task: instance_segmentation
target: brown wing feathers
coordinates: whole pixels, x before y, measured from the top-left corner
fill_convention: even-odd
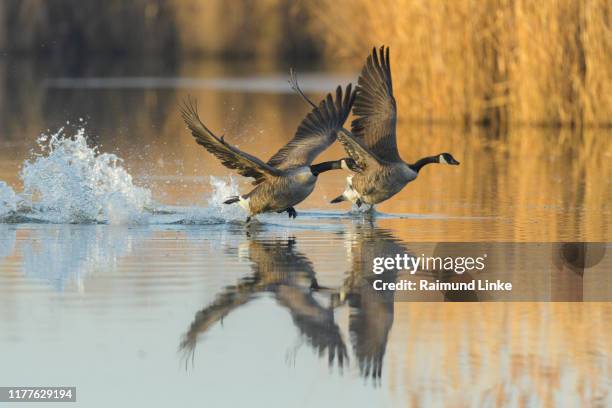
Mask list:
[[[197,106],[195,102],[188,98],[181,108],[181,112],[183,119],[197,142],[221,161],[223,165],[231,169],[235,169],[241,175],[247,177],[251,177],[255,179],[254,184],[260,184],[267,176],[276,176],[281,175],[279,171],[261,161],[261,160],[238,149],[228,144],[223,137],[219,138],[201,122],[197,112]]]
[[[401,161],[397,150],[396,137],[396,104],[393,94],[389,56],[389,48],[381,47],[378,51],[374,48],[371,55],[367,59],[359,78],[353,112],[357,117],[352,123],[352,133],[380,158],[389,161]]]
[[[310,164],[314,158],[333,143],[336,138],[336,132],[341,129],[351,110],[355,98],[355,94],[350,83],[344,92],[341,86],[337,87],[334,99],[330,93],[322,100],[318,106],[308,113],[299,126],[293,139],[283,147],[268,161],[268,165],[283,169],[297,166]]]
[[[308,113],[298,128],[294,138],[282,148],[266,163],[255,157],[246,153],[227,143],[222,137],[218,137],[200,121],[197,111],[197,105],[191,99],[187,99],[181,108],[182,117],[195,138],[196,142],[205,148],[222,162],[228,168],[237,170],[238,173],[246,177],[254,177],[254,184],[258,184],[270,176],[281,176],[283,170],[293,167],[311,164],[315,157],[332,144],[336,139],[338,130],[342,129],[355,100],[355,94],[350,83],[344,92],[342,87],[338,86],[335,93],[335,99],[330,93],[322,100],[318,106]]]

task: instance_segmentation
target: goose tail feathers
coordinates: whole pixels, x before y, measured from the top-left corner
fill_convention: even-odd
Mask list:
[[[232,204],[240,201],[240,197],[238,196],[231,196],[222,203],[227,204]]]
[[[331,203],[339,203],[347,200],[347,199],[344,195],[340,195],[332,200]]]

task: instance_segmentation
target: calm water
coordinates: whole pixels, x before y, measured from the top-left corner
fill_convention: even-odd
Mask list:
[[[336,172],[321,177],[314,194],[297,208],[299,215],[295,222],[284,215],[263,216],[253,228],[245,230],[241,210],[217,205],[231,191],[248,187],[192,141],[180,119],[176,107],[188,93],[198,99],[201,117],[228,140],[265,159],[292,135],[307,108],[285,85],[285,67],[211,62],[172,67],[149,64],[93,64],[88,67],[0,60],[0,180],[8,184],[0,192],[0,304],[0,385],[77,385],[79,406],[345,406],[486,406],[568,406],[587,405],[612,406],[612,303],[455,303],[439,292],[404,303],[359,283],[369,279],[373,256],[418,251],[429,243],[470,241],[495,242],[611,241],[612,134],[599,130],[572,131],[520,129],[501,136],[443,126],[421,126],[401,121],[399,145],[403,158],[411,160],[448,150],[462,163],[459,167],[432,166],[398,196],[377,208],[383,214],[373,220],[347,213],[349,207],[332,207],[326,203],[343,189],[345,173]],[[358,67],[303,69],[302,87],[314,97],[352,79]],[[53,152],[39,150],[37,140],[41,133],[52,135],[62,126],[70,137],[85,129],[74,143],[58,141]],[[503,271],[527,277],[540,267],[508,260]],[[584,274],[585,293],[609,286],[609,280],[597,281]],[[102,153],[116,153],[124,162],[115,164],[79,142],[86,139]],[[337,145],[321,156],[322,160],[341,155]],[[599,268],[609,274],[611,247]],[[9,214],[7,205],[16,204],[18,210]]]

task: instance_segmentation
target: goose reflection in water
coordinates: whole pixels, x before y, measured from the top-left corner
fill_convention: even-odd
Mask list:
[[[395,264],[390,268],[386,268],[383,274],[374,274],[372,268],[375,258],[394,258],[399,254],[406,254],[409,258],[414,256],[391,231],[376,227],[371,221],[364,224],[357,224],[345,234],[351,266],[339,291],[333,297],[333,304],[337,307],[348,302],[350,310],[349,319],[349,329],[351,341],[361,375],[379,382],[382,374],[383,361],[390,331],[394,321],[394,301],[403,301],[436,300],[431,298],[418,298],[419,294],[389,290],[376,290],[373,282],[378,281],[377,287],[386,287],[385,284],[396,283],[400,278],[438,280],[445,282],[471,278],[467,273],[462,276],[448,271],[417,271],[417,275],[399,275],[401,271]],[[473,301],[478,299],[473,291],[442,291],[438,300],[451,301]]]
[[[212,303],[196,313],[195,317],[181,343],[180,348],[192,362],[198,338],[230,313],[254,299],[258,294],[271,293],[280,305],[287,309],[290,313],[294,324],[312,347],[321,355],[327,354],[330,366],[336,363],[342,368],[347,360],[347,351],[338,326],[335,321],[333,308],[321,305],[314,295],[316,291],[326,290],[318,285],[312,263],[309,259],[297,250],[295,238],[291,238],[285,241],[267,241],[249,238],[249,259],[252,263],[252,275],[242,279],[235,285],[226,287]]]
[[[333,304],[337,306],[348,303],[350,309],[349,316],[349,330],[351,341],[360,372],[363,377],[379,381],[382,374],[383,361],[390,331],[394,321],[394,291],[378,291],[373,288],[373,280],[381,280],[387,283],[395,282],[397,277],[398,269],[389,269],[379,276],[372,273],[373,258],[378,257],[394,256],[399,253],[406,253],[405,249],[390,231],[376,228],[371,225],[358,225],[351,231],[346,233],[347,247],[351,265],[340,291],[333,296]]]
[[[344,233],[350,266],[341,285],[335,288],[323,287],[318,284],[313,265],[307,257],[296,249],[296,238],[280,241],[264,240],[248,236],[248,257],[251,263],[252,273],[218,294],[213,302],[197,312],[180,345],[180,350],[185,353],[186,361],[193,360],[198,338],[231,313],[263,293],[272,294],[278,303],[289,311],[293,322],[301,334],[320,355],[326,355],[330,366],[336,364],[342,368],[348,361],[348,353],[340,328],[335,320],[335,310],[348,306],[349,312],[348,331],[353,351],[361,376],[379,383],[382,375],[383,362],[390,332],[394,319],[394,304],[396,293],[390,290],[375,290],[373,284],[376,279],[388,284],[397,281],[399,270],[392,268],[379,275],[372,273],[373,259],[377,257],[394,257],[408,252],[404,245],[388,230],[378,228],[369,222],[357,224]],[[325,295],[330,298],[327,306],[320,302]],[[453,299],[444,294],[444,300],[466,300],[461,297]],[[442,278],[438,274],[424,276],[429,279]]]

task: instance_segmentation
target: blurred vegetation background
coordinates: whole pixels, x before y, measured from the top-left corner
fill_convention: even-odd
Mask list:
[[[443,122],[489,125],[503,131],[511,124],[582,127],[587,126],[612,127],[612,3],[608,0],[470,0],[450,1],[394,0],[385,2],[365,0],[236,0],[229,2],[221,0],[108,0],[103,3],[91,0],[0,0],[0,51],[9,56],[30,55],[66,63],[94,56],[138,59],[159,58],[179,64],[189,59],[215,57],[230,58],[322,61],[329,64],[346,64],[357,70],[373,45],[391,45],[394,85],[403,120],[426,123]]]

